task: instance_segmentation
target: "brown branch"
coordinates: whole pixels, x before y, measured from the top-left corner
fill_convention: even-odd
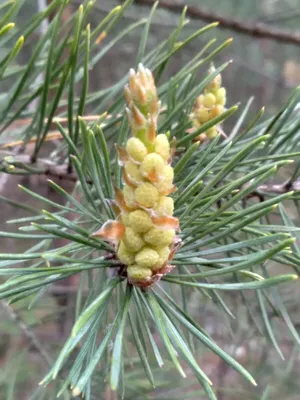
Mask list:
[[[62,127],[66,127],[68,122],[68,118],[60,117],[62,118],[55,118],[51,123],[49,129],[50,130],[46,136],[45,141],[51,141],[58,140],[63,138],[60,132],[56,130],[56,122],[61,123]],[[16,120],[8,127],[10,130],[15,129],[24,129],[29,127],[34,120],[31,118],[27,118],[21,119]],[[25,141],[21,140],[11,142],[0,145],[0,149],[4,149],[24,145]],[[102,115],[88,115],[81,118],[86,122],[97,122]],[[36,143],[37,139],[35,136],[26,142],[27,144]],[[107,115],[106,120],[110,119],[112,115]],[[48,119],[45,119],[44,122],[47,123]],[[76,122],[76,118],[74,118],[73,121]],[[1,132],[1,125],[0,130]]]
[[[26,118],[22,119],[18,119],[13,122],[13,127],[15,128],[19,128],[27,127],[33,122],[33,118]],[[67,127],[68,122],[68,118],[66,117],[55,117],[52,121],[49,128],[51,130],[56,129],[56,122],[60,123],[63,127]],[[88,115],[80,117],[86,122],[95,122],[99,120],[101,116],[102,115]],[[77,119],[78,118],[74,117],[72,122],[76,122]],[[105,119],[108,119],[112,116],[108,115]],[[47,117],[44,121],[46,124],[48,121]]]
[[[8,180],[8,174],[1,174],[0,179],[0,194],[1,194],[5,187]],[[12,152],[12,155],[14,155],[18,154],[19,150],[19,148],[15,148]],[[2,161],[0,159],[0,168],[1,166]],[[1,169],[0,171],[1,173]]]
[[[8,179],[8,175],[2,174],[0,176],[0,195],[6,185]]]
[[[32,330],[26,325],[21,317],[6,301],[2,300],[1,304],[9,318],[18,325],[20,329],[28,341],[31,346],[34,347],[44,361],[46,363],[47,367],[51,367],[53,363],[53,361],[44,348]]]
[[[292,182],[289,180],[283,183],[279,184],[264,184],[259,186],[256,190],[256,192],[262,194],[266,193],[270,193],[283,194],[292,191],[299,191],[300,189],[300,179],[299,179]]]
[[[17,169],[12,171],[8,171],[8,173],[19,175],[22,175],[22,171],[30,171],[34,175],[42,175],[64,180],[75,182],[78,180],[78,176],[74,172],[70,173],[68,171],[68,165],[66,164],[59,165],[47,159],[39,159],[34,163],[32,163],[30,155],[21,154],[21,155],[12,156],[11,161],[8,157],[1,163],[5,162],[9,165],[12,165]],[[292,182],[289,180],[283,183],[277,184],[263,184],[257,187],[255,191],[249,194],[247,198],[252,197],[261,196],[265,193],[283,194],[292,191],[300,191],[300,179],[299,179]],[[91,180],[87,178],[86,183],[92,184]]]
[[[30,155],[23,154],[15,156],[10,160],[6,159],[3,161],[10,165],[13,165],[16,169],[12,171],[6,173],[18,175],[23,175],[22,171],[29,171],[25,169],[28,167],[31,174],[34,175],[42,175],[60,179],[75,182],[78,180],[78,176],[74,172],[70,173],[68,171],[68,165],[66,164],[58,165],[50,160],[44,159],[37,159],[35,163],[32,163]],[[88,184],[92,181],[87,180]]]
[[[292,182],[289,180],[283,183],[279,184],[263,184],[259,186],[252,192],[248,194],[247,198],[257,197],[261,200],[259,201],[264,201],[264,195],[268,193],[269,194],[283,194],[292,191],[299,191],[300,189],[300,179],[299,179]]]
[[[264,24],[258,23],[250,24],[237,19],[224,17],[215,13],[209,12],[195,6],[188,6],[186,14],[187,16],[193,19],[199,19],[211,23],[219,20],[220,28],[233,30],[237,32],[255,37],[273,40],[280,42],[290,43],[300,45],[300,32],[294,33],[293,32],[276,28],[271,28]],[[176,13],[181,13],[183,8],[183,4],[177,3],[172,0],[160,0],[159,4],[160,7]],[[153,0],[135,0],[136,4],[151,6],[156,2]]]

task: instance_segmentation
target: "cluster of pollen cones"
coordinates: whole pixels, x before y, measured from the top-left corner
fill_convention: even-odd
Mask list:
[[[203,93],[198,96],[195,101],[193,111],[190,117],[192,121],[193,126],[192,130],[196,130],[200,128],[203,124],[207,123],[216,117],[220,116],[225,111],[226,97],[226,89],[222,85],[222,78],[219,73],[206,87]],[[201,142],[208,139],[208,140],[212,139],[217,136],[217,134],[222,131],[219,125],[213,125],[194,139]],[[214,74],[215,70],[213,64],[208,71],[208,75]]]
[[[129,282],[137,286],[146,287],[156,282],[173,268],[170,263],[181,241],[175,232],[179,230],[179,220],[173,216],[174,208],[174,202],[170,196],[176,189],[173,183],[174,171],[171,165],[172,157],[172,151],[167,134],[157,134],[157,120],[161,106],[157,96],[157,91],[151,71],[139,65],[137,72],[131,70],[129,76],[129,83],[125,88],[125,96],[127,104],[126,112],[131,129],[132,135],[127,141],[125,147],[116,146],[123,173],[123,189],[115,188],[115,198],[111,203],[116,216],[116,220],[109,220],[92,236],[99,237],[114,244],[116,256],[123,265],[122,273],[126,275]]]

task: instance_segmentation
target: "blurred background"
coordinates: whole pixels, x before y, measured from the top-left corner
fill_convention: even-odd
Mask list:
[[[233,44],[216,59],[216,63],[232,59],[234,63],[224,72],[224,78],[231,103],[240,102],[245,102],[250,96],[254,96],[253,111],[265,106],[268,113],[274,113],[287,97],[291,89],[300,84],[300,33],[296,31],[299,26],[300,12],[300,0],[185,0],[168,0],[162,2],[155,14],[149,39],[149,49],[164,39],[169,31],[179,23],[179,11],[184,5],[191,6],[189,18],[191,22],[185,27],[186,36],[208,23],[201,18],[201,12],[211,15],[211,21],[217,20],[213,15],[222,17],[225,22],[220,24],[221,29],[208,33],[189,45],[184,52],[179,52],[167,72],[170,76],[197,53],[210,38],[215,37],[221,41],[233,37]],[[137,28],[128,35],[109,52],[104,60],[91,71],[91,79],[90,90],[95,91],[100,88],[106,87],[117,81],[132,66],[132,62],[135,56],[142,28]],[[118,30],[122,30],[128,24],[148,16],[150,8],[145,3],[151,5],[151,0],[140,0],[125,13],[125,17],[119,22]],[[23,24],[36,12],[43,9],[52,0],[26,0],[26,6],[22,8],[18,17],[19,23]],[[96,25],[107,13],[110,9],[123,2],[114,0],[96,0],[91,24]],[[272,33],[283,33],[281,41],[271,40],[265,36],[255,32],[241,33],[244,28],[260,28],[262,24],[264,28]],[[27,52],[22,52],[23,58],[18,61],[23,64],[30,57],[34,42],[29,42],[25,44]],[[81,0],[71,0],[69,8],[70,13],[81,4]],[[224,29],[224,26],[234,25],[236,21],[242,28],[237,27]],[[291,37],[293,33],[299,44],[292,42]],[[289,38],[284,41],[284,36],[286,32],[290,33]],[[43,24],[40,28],[41,32],[47,27]],[[65,12],[65,21],[70,16]],[[0,52],[5,52],[6,48],[1,48]]]
[[[203,16],[213,21],[221,17],[220,28],[202,36],[176,55],[167,69],[164,79],[170,77],[194,56],[211,38],[216,37],[221,42],[233,37],[233,44],[216,58],[216,65],[229,60],[233,61],[223,74],[223,82],[227,90],[229,106],[241,101],[244,106],[253,95],[252,110],[253,114],[265,106],[267,116],[275,113],[285,101],[293,88],[300,84],[300,0],[162,0],[155,14],[151,28],[148,45],[149,49],[161,42],[178,23],[180,15],[178,11],[182,5],[190,6],[190,22],[185,29],[186,36],[208,23]],[[252,389],[246,383],[213,354],[200,354],[200,364],[219,388],[218,400],[260,399],[265,400],[296,400],[300,398],[300,385],[299,381],[300,363],[299,353],[291,337],[275,318],[273,322],[279,335],[285,362],[272,350],[272,346],[258,336],[256,328],[249,319],[246,308],[228,293],[228,302],[237,312],[237,322],[231,322],[219,312],[210,301],[205,304],[196,291],[190,298],[193,312],[220,345],[236,357],[259,380],[259,387]],[[52,399],[51,394],[31,396],[32,390],[45,372],[40,364],[39,356],[33,351],[22,351],[27,338],[19,322],[23,320],[30,329],[34,329],[40,340],[55,352],[60,348],[59,343],[67,337],[70,326],[65,323],[70,315],[74,298],[74,282],[69,282],[68,286],[58,285],[56,292],[41,299],[39,307],[30,311],[22,304],[16,304],[16,314],[8,316],[10,310],[0,306],[0,399]],[[110,50],[102,61],[90,71],[90,93],[110,86],[124,76],[134,64],[142,27],[133,30]],[[35,207],[36,203],[29,203],[28,197],[18,191],[15,186],[20,183],[57,201],[56,194],[44,184],[42,177],[28,178],[9,178],[5,176],[0,178],[6,182],[1,185],[1,195]],[[148,397],[139,397],[129,391],[127,399],[174,399],[205,398],[195,392],[190,394],[184,388],[174,391],[171,386],[177,387],[178,377],[170,371],[160,375],[162,383],[170,378],[174,385],[164,384]],[[151,1],[138,1],[125,14],[118,26],[110,35],[114,35],[131,23],[149,15]],[[26,0],[17,17],[18,25],[22,26],[37,12],[44,9],[51,0]],[[5,224],[6,220],[28,215],[23,211],[2,202],[0,210],[0,230],[15,229]],[[97,0],[90,22],[94,26],[119,2],[114,0]],[[12,239],[0,239],[0,252],[23,251],[31,244],[16,242]],[[28,41],[16,62],[22,65],[26,63],[32,53],[35,40]],[[300,317],[296,297],[289,299],[289,309],[294,317],[294,326],[300,328]],[[80,5],[80,1],[72,0],[64,16],[65,20]],[[46,21],[35,33],[37,39],[47,27]],[[2,94],[12,82],[5,80],[0,88]],[[183,383],[190,389],[197,387],[194,380]],[[99,399],[115,400],[104,393]],[[89,111],[99,113],[96,103]],[[6,48],[0,48],[0,55],[5,54]],[[13,380],[17,381],[17,385],[7,385]],[[69,184],[66,189],[71,190],[73,186]],[[57,317],[57,306],[61,312]],[[232,345],[234,336],[236,345]],[[255,315],[255,308],[251,312]]]

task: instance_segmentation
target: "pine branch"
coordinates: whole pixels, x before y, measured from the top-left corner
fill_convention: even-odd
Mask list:
[[[35,163],[32,163],[30,155],[21,155],[13,156],[13,160],[8,163],[13,165],[17,168],[30,168],[33,175],[41,175],[48,176],[62,180],[76,182],[78,178],[77,174],[73,172],[71,174],[68,170],[68,164],[63,164],[59,165],[54,162],[47,159],[43,159],[41,158],[37,159]],[[286,193],[290,191],[300,191],[300,178],[292,182],[288,180],[282,183],[276,184],[263,184],[257,187],[255,191],[248,195],[248,197],[253,197],[267,193],[282,194]],[[85,181],[90,184],[93,182],[89,179]],[[18,174],[18,172],[14,170],[14,174]]]
[[[47,159],[43,159],[41,158],[37,159],[35,163],[33,163],[30,155],[21,154],[23,155],[18,155],[13,157],[9,164],[21,169],[30,170],[32,175],[43,175],[52,177],[64,180],[76,182],[78,178],[76,174],[72,172],[71,174],[68,170],[68,165],[66,164],[59,165]],[[21,171],[18,173],[18,171],[13,171],[13,174],[22,175]],[[86,181],[89,183],[91,181]]]
[[[8,176],[7,174],[2,174],[0,178],[0,195],[7,182]]]
[[[283,183],[279,184],[265,184],[258,187],[257,190],[259,192],[273,193],[280,194],[286,193],[290,191],[299,191],[300,189],[300,181],[299,179],[293,182],[289,180]]]
[[[25,128],[32,124],[33,120],[32,118],[25,118],[23,119],[18,119],[13,122],[14,123],[10,125],[10,129],[21,128]],[[56,123],[60,123],[63,127],[67,127],[68,122],[68,118],[64,117],[56,117],[51,123],[49,127],[49,130],[53,130],[57,128]],[[85,115],[87,116],[82,116],[82,119],[87,122],[96,122],[102,116],[100,115]],[[108,119],[112,116],[108,115],[107,114],[106,119]],[[46,124],[48,121],[47,117],[44,121]],[[76,118],[73,118],[73,122],[76,122]],[[0,129],[2,129],[1,125]]]
[[[94,29],[83,30],[88,9],[81,7],[74,13],[70,59],[51,71],[51,63],[46,65],[45,85],[35,92],[33,98],[42,94],[41,106],[32,120],[22,120],[22,128],[27,128],[26,144],[16,129],[8,139],[17,141],[2,146],[2,150],[11,146],[13,152],[0,162],[0,170],[13,175],[37,175],[81,182],[73,194],[52,181],[49,185],[64,198],[66,205],[22,187],[23,192],[55,209],[36,215],[35,209],[2,197],[9,203],[33,211],[33,215],[9,220],[20,227],[16,232],[0,232],[0,237],[38,241],[24,253],[0,253],[1,273],[9,278],[0,288],[0,299],[21,300],[36,293],[38,297],[48,291],[57,296],[74,293],[75,322],[68,340],[60,345],[61,349],[56,361],[52,361],[19,314],[4,303],[10,318],[17,323],[30,344],[36,348],[51,368],[42,383],[46,385],[58,377],[62,380],[57,397],[71,387],[72,394],[99,398],[99,393],[104,393],[108,400],[112,400],[113,390],[143,387],[141,395],[155,383],[156,362],[159,368],[169,359],[181,375],[185,376],[186,367],[196,375],[209,400],[215,399],[210,378],[201,370],[193,353],[198,343],[213,352],[248,381],[255,385],[255,381],[246,369],[220,347],[190,315],[189,294],[193,288],[199,289],[199,294],[207,296],[230,318],[235,317],[229,300],[223,298],[222,291],[241,293],[245,312],[261,314],[257,329],[270,338],[280,355],[269,311],[276,310],[297,342],[300,338],[275,287],[296,280],[299,272],[299,262],[293,236],[293,223],[281,203],[292,196],[289,190],[300,188],[300,178],[279,184],[269,184],[279,168],[299,156],[298,147],[289,141],[299,128],[296,121],[288,119],[298,102],[300,93],[296,90],[286,104],[272,119],[253,129],[263,112],[258,114],[248,127],[245,120],[251,101],[246,106],[228,137],[234,141],[221,141],[213,129],[208,146],[203,146],[199,155],[197,145],[188,143],[228,117],[236,107],[219,114],[220,107],[213,108],[217,115],[200,125],[199,131],[185,132],[191,124],[190,109],[195,100],[208,86],[216,90],[204,99],[208,109],[217,102],[224,104],[226,91],[217,77],[229,63],[224,63],[201,81],[196,80],[199,66],[210,61],[231,42],[227,41],[201,60],[202,54],[214,43],[213,39],[170,80],[158,88],[161,100],[166,106],[159,133],[157,123],[160,102],[151,72],[140,65],[137,73],[131,70],[125,91],[128,108],[128,121],[117,116],[124,106],[119,95],[127,78],[90,98],[97,108],[89,107],[91,114],[107,109],[114,117],[105,125],[105,113],[96,121],[78,117],[84,114],[88,91],[88,71],[106,52],[111,46],[137,26],[144,25],[135,65],[146,62],[154,70],[157,82],[174,53],[217,24],[201,28],[177,45],[178,37],[185,24],[182,17],[178,27],[166,40],[147,53],[149,30],[155,6],[149,17],[131,25],[114,38],[99,54],[89,57],[91,47],[98,45],[99,34],[110,31],[133,0],[126,0],[121,7],[117,7]],[[64,146],[58,148],[49,161],[38,154],[45,140],[65,139]],[[269,276],[264,265],[271,260],[290,267],[297,273]],[[3,113],[2,130],[15,123],[26,107],[26,100],[20,111],[12,115],[13,103],[7,113]],[[150,386],[136,375],[133,384],[128,385],[127,365],[144,370]],[[51,132],[62,101],[65,97],[68,118],[59,119],[58,132]],[[186,150],[181,157],[173,157],[174,166],[170,164],[174,150],[173,135]],[[62,57],[55,41],[51,40],[47,62]],[[58,282],[76,275],[80,275],[80,281],[70,287],[56,286]],[[83,65],[84,82],[77,108],[76,85]],[[101,364],[101,380],[106,387],[94,389],[92,379],[98,371]],[[161,6],[177,12],[182,8],[169,0],[162,0]],[[256,202],[243,208],[239,205],[250,196],[258,196],[262,203]],[[276,206],[283,224],[269,225]],[[23,150],[28,142],[35,143],[35,159]],[[59,22],[52,24],[52,37],[65,36],[65,31],[56,31]],[[156,284],[160,278],[175,286],[173,291]],[[247,290],[257,290],[258,308],[252,295],[247,295]],[[126,344],[133,350],[129,361],[126,352]],[[36,53],[30,65],[34,66],[41,54]],[[153,1],[139,0],[135,3],[153,5]],[[115,141],[118,145],[119,157],[111,146]],[[71,172],[67,161],[72,159],[75,173]],[[22,96],[30,85],[28,80],[21,90]],[[262,145],[269,156],[252,158],[261,155]],[[62,44],[61,51],[70,41],[67,35]],[[52,86],[55,82],[57,93],[52,99]],[[178,274],[166,275],[177,266]],[[30,129],[36,122],[39,118],[39,129]],[[188,11],[189,17],[197,9],[192,7]],[[237,317],[239,332],[244,329]],[[161,343],[167,351],[160,353]],[[273,291],[261,292],[271,286]],[[129,325],[133,335],[127,334]],[[299,175],[296,167],[293,177]],[[212,20],[219,18],[209,14]]]
[[[186,14],[189,18],[198,19],[208,22],[220,21],[220,28],[233,30],[240,33],[259,38],[263,38],[291,44],[300,45],[300,33],[294,33],[286,30],[275,28],[270,28],[264,24],[258,23],[250,24],[237,19],[224,17],[216,13],[209,12],[195,6],[188,6]],[[175,13],[182,13],[183,4],[177,3],[171,0],[161,0],[159,3],[160,7]],[[152,6],[156,2],[153,0],[136,0],[135,3],[142,5]]]

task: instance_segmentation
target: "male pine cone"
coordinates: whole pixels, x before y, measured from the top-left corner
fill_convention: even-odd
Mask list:
[[[221,74],[218,74],[206,87],[203,94],[201,94],[196,98],[191,118],[193,125],[193,129],[199,129],[203,124],[208,122],[214,118],[221,115],[224,111],[224,107],[226,103],[226,89],[222,85],[222,79]],[[202,141],[206,139],[212,139],[217,136],[218,131],[218,127],[216,125],[206,130],[206,132],[200,135],[195,139],[198,141]],[[213,64],[208,71],[208,75],[214,73],[215,69]]]
[[[168,137],[164,134],[157,134],[157,119],[159,114],[160,106],[154,81],[151,71],[139,65],[137,72],[130,70],[129,84],[125,88],[125,95],[127,106],[126,111],[133,136],[128,139],[125,148],[117,147],[120,162],[122,166],[124,183],[123,190],[116,188],[116,197],[113,203],[117,216],[117,221],[108,221],[92,236],[98,236],[114,242],[118,259],[126,266],[127,278],[133,284],[144,286],[151,285],[172,268],[169,264],[180,241],[176,236],[176,231],[179,227],[178,219],[173,217],[174,205],[173,200],[169,195],[176,189],[173,183],[174,171],[171,165],[171,151]]]

